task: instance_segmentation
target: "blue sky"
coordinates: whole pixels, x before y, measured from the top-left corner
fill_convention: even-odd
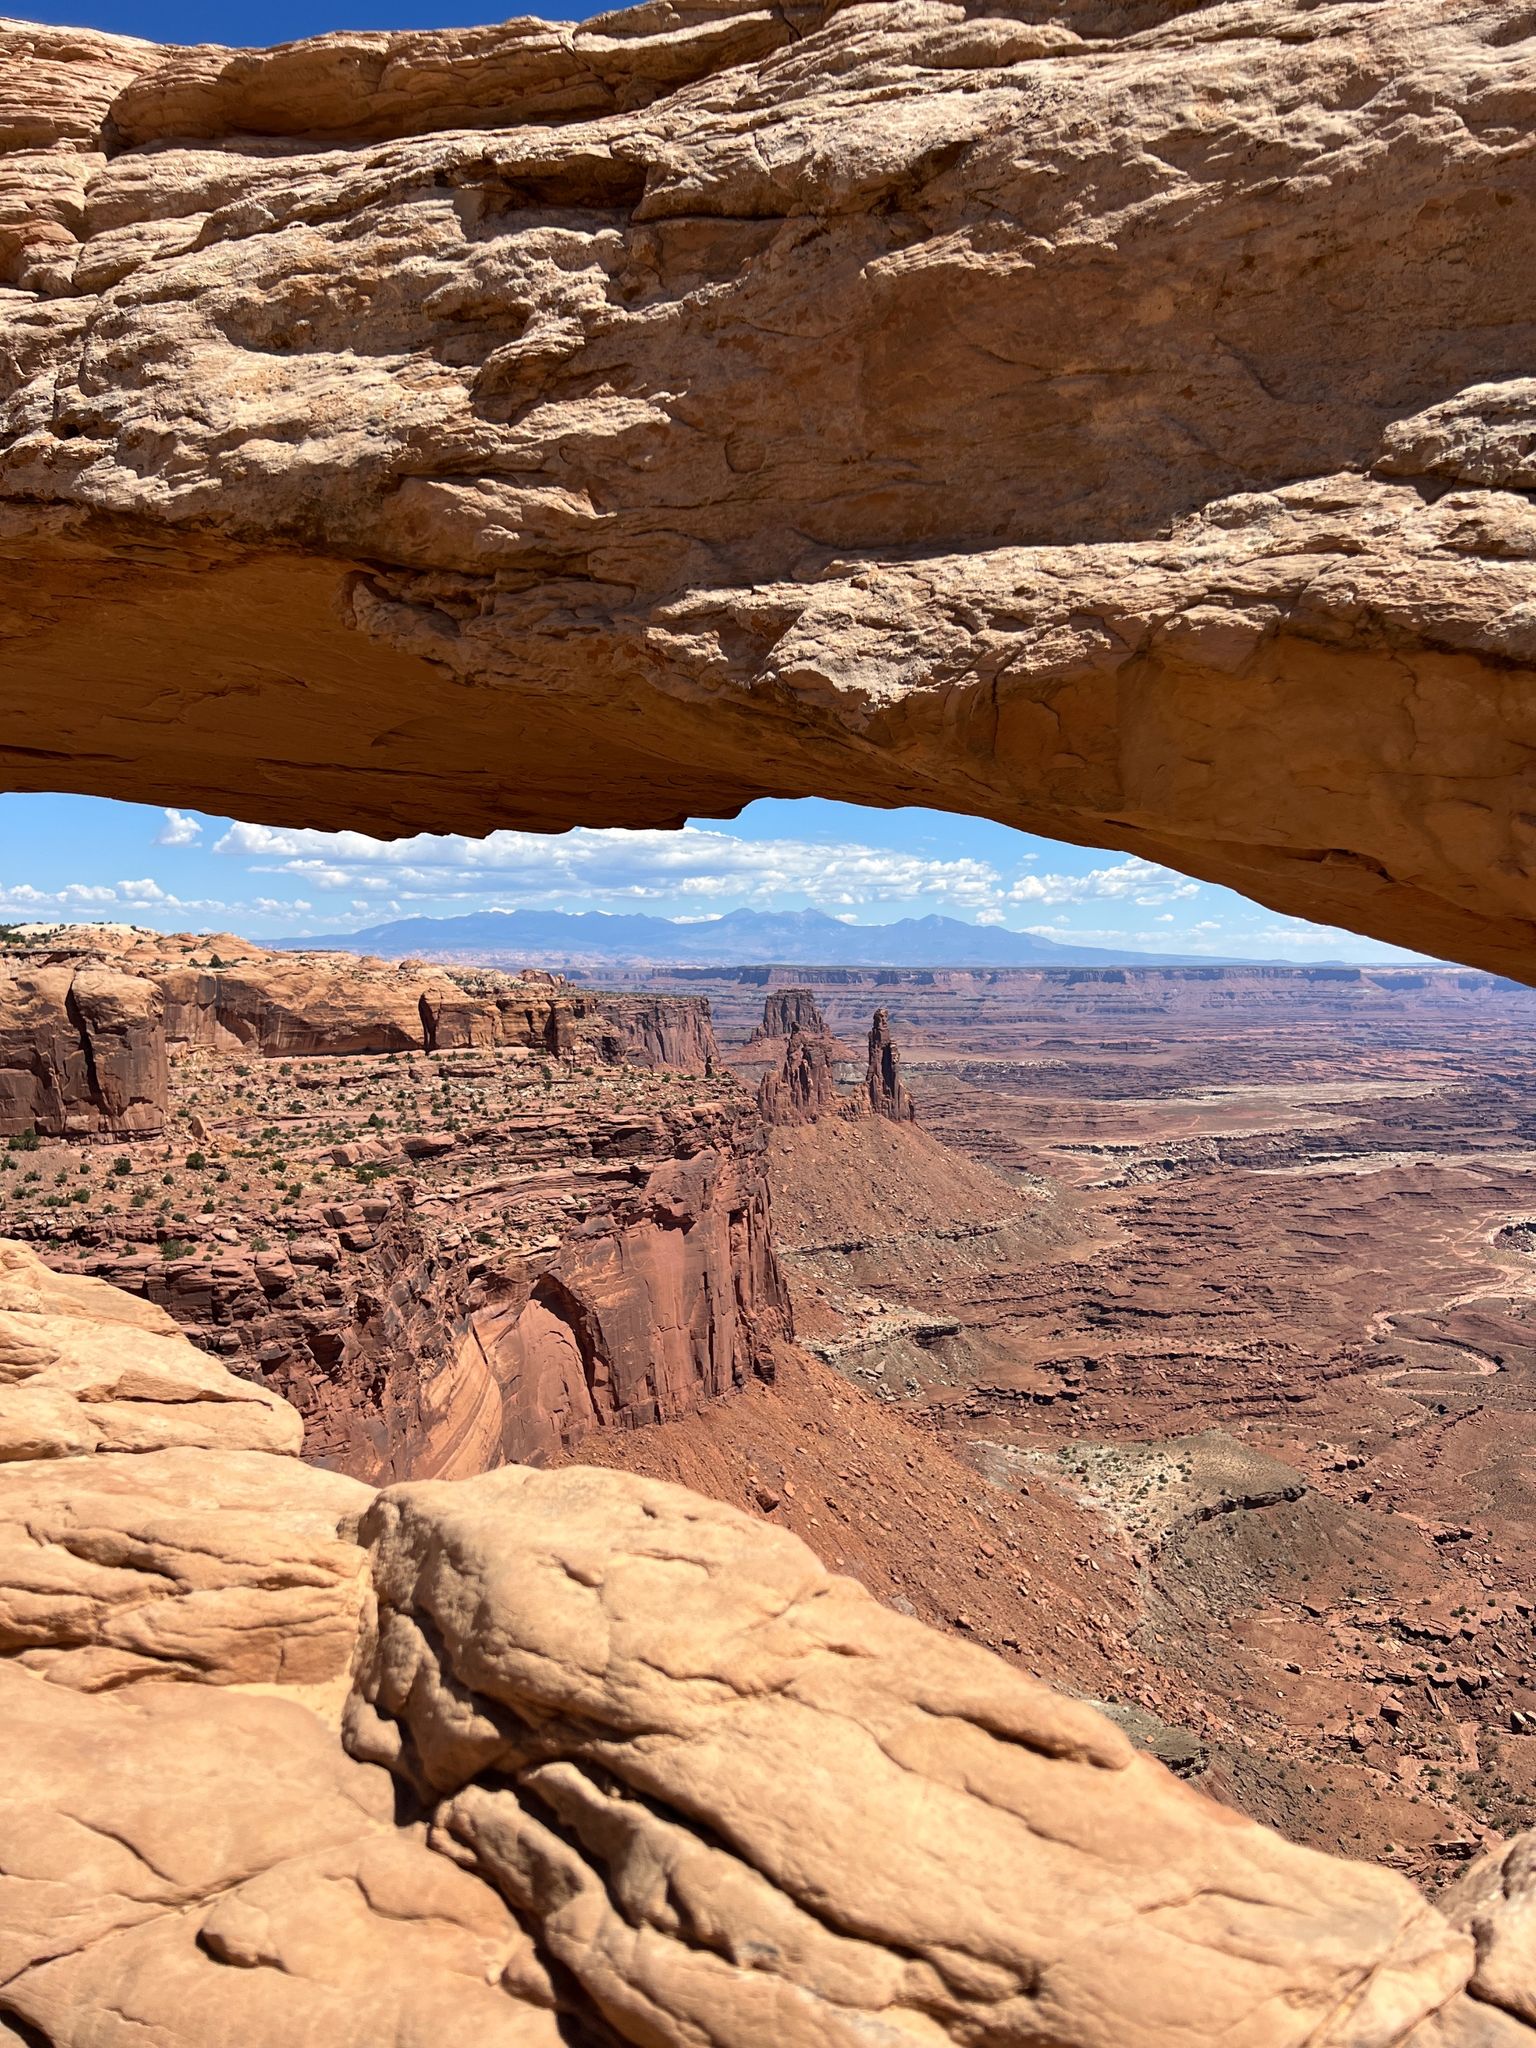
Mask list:
[[[82,26],[171,43],[268,44],[336,30],[467,26],[510,18],[506,7],[433,6],[430,0],[296,0],[271,0],[260,5],[241,0],[215,8],[166,0],[10,0],[22,18],[69,26]],[[546,19],[580,19],[601,11],[599,4],[572,5],[556,0],[541,0],[510,12],[536,13]]]
[[[480,841],[426,837],[388,844],[357,835],[267,830],[260,824],[74,797],[0,795],[0,920],[107,919],[171,929],[230,929],[255,938],[350,930],[401,915],[446,914],[493,906],[642,911],[697,919],[737,907],[818,908],[866,923],[934,911],[1096,945],[1255,958],[1378,960],[1411,958],[1400,950],[1278,916],[1229,893],[1123,857],[1045,842],[984,822],[919,810],[884,813],[817,801],[757,803],[733,823],[698,822],[679,834],[577,831],[554,839],[505,832]],[[166,0],[27,0],[28,18],[176,42],[267,43],[337,29],[466,25],[505,18],[500,8],[433,7],[428,0],[278,0],[208,8]],[[545,18],[575,19],[595,9],[539,0]]]
[[[579,830],[555,837],[504,831],[482,839],[428,835],[388,843],[359,834],[302,831],[70,795],[0,795],[0,921],[109,920],[166,929],[226,929],[256,938],[350,931],[401,916],[454,914],[493,907],[623,911],[703,919],[738,907],[818,909],[866,923],[934,912],[1086,944],[1231,957],[1362,961],[1410,958],[1400,950],[1277,915],[1223,890],[1121,854],[1066,846],[978,820],[917,809],[883,812],[816,800],[759,802],[734,821],[694,821],[682,833]]]

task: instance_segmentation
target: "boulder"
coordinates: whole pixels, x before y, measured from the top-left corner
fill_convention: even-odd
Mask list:
[[[92,1278],[56,1273],[20,1243],[0,1239],[0,1467],[7,1460],[70,1458],[98,1451],[155,1451],[169,1448],[297,1454],[302,1440],[301,1418],[280,1398],[223,1368],[190,1345],[167,1311]]]
[[[437,1804],[436,1839],[474,1860],[627,2042],[849,2048],[888,2038],[1146,2048],[1217,2037],[1230,2044],[1394,2044],[1461,1989],[1472,1949],[1401,1877],[1298,1848],[1184,1787],[1099,1716],[972,1647],[884,1609],[853,1582],[830,1575],[796,1537],[681,1489],[615,1472],[510,1468],[472,1480],[388,1488],[364,1520],[379,1608],[346,1726],[353,1753],[387,1763]]]

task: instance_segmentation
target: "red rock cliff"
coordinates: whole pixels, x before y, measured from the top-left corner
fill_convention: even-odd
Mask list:
[[[167,1111],[168,1078],[163,1003],[153,983],[103,962],[85,961],[0,972],[0,1138],[32,1130],[48,1136],[93,1137],[155,1135],[163,1129]]]

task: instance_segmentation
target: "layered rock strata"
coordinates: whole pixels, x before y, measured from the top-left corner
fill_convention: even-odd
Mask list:
[[[521,1047],[566,1060],[674,1068],[707,1076],[719,1061],[707,998],[586,989],[545,972],[502,973],[445,969],[420,961],[389,962],[352,954],[271,952],[229,935],[175,935],[88,926],[64,927],[10,949],[13,971],[0,971],[0,1091],[9,1086],[16,1108],[36,1107],[39,1127],[74,1136],[54,1098],[86,1099],[94,1060],[102,1071],[113,1132],[159,1127],[132,1119],[133,1085],[162,1088],[166,1045],[278,1057]],[[82,1041],[78,1071],[61,1072],[55,1041],[73,1031]],[[38,1078],[7,1082],[7,1067]]]
[[[813,1001],[804,1006],[798,999],[809,992],[792,991],[791,1023],[779,1069],[764,1074],[757,1089],[758,1106],[766,1124],[782,1127],[809,1124],[829,1116],[857,1117],[872,1114],[900,1124],[913,1121],[916,1111],[901,1074],[900,1053],[891,1034],[888,1011],[877,1008],[868,1034],[865,1070],[860,1089],[851,1095],[839,1089],[836,1069],[844,1049],[829,1031]],[[770,1040],[769,1023],[781,1013],[773,995],[765,1003],[763,1028],[745,1050]],[[807,1008],[815,1023],[804,1027],[793,1021],[793,1014]]]
[[[765,1122],[776,1127],[813,1122],[824,1116],[845,1113],[851,1106],[838,1093],[833,1058],[833,1043],[825,1031],[803,1030],[796,1025],[790,1029],[779,1071],[764,1074],[757,1091],[757,1104]]]
[[[675,823],[768,794],[938,805],[1172,864],[1290,911],[1516,974],[1529,973],[1534,939],[1527,793],[1536,572],[1531,507],[1532,44],[1526,0],[1183,5],[1085,0],[1015,11],[815,1],[789,10],[641,8],[590,24],[323,38],[270,51],[183,49],[17,23],[0,30],[8,92],[0,129],[0,593],[7,650],[6,782],[100,793],[365,830]]]
[[[28,1224],[55,1262],[107,1278],[165,1309],[207,1349],[290,1399],[305,1416],[311,1455],[371,1479],[477,1472],[510,1459],[542,1462],[595,1429],[624,1429],[675,1417],[773,1372],[775,1345],[790,1333],[788,1298],[773,1249],[762,1125],[749,1102],[730,1094],[689,1102],[634,1097],[604,1106],[578,1080],[537,1094],[544,1107],[461,1130],[366,1137],[341,1146],[289,1144],[284,1174],[339,1159],[350,1191],[259,1212],[260,1229],[219,1228],[215,1211],[164,1257],[165,1224],[132,1214],[74,1226],[52,1211]],[[299,1081],[316,1118],[356,1085],[356,1065],[319,1063]],[[70,1442],[86,1427],[70,1410],[57,1423],[37,1418]],[[205,1142],[238,1156],[217,1128]]]
[[[902,1076],[899,1050],[891,1034],[888,1010],[876,1009],[869,1033],[865,1087],[869,1106],[873,1114],[897,1123],[910,1122],[915,1118],[915,1107]]]
[[[402,2048],[467,2032],[496,2048],[673,2048],[933,2042],[1168,2048],[1219,2032],[1244,2048],[1520,2048],[1532,1957],[1520,1844],[1469,1877],[1462,1932],[1394,1874],[1300,1850],[1181,1786],[1088,1707],[1059,1697],[976,1647],[931,1633],[824,1570],[797,1538],[669,1484],[579,1468],[367,1489],[269,1452],[146,1450],[0,1467],[8,1528],[36,1525],[34,1586],[0,1633],[0,1698],[7,1725],[0,2026],[59,2048],[150,2037],[170,2048],[235,2037],[253,2048]],[[3,1264],[30,1305],[0,1310],[8,1349],[56,1311],[108,1351],[124,1325],[184,1342],[100,1284],[62,1281],[12,1245]],[[201,1463],[204,1526],[163,1521],[165,1458]],[[323,1557],[309,1589],[334,1626],[295,1633],[284,1618],[301,1543]],[[83,1511],[56,1531],[34,1503],[40,1471],[74,1478]],[[262,1661],[291,1640],[303,1653],[289,1666]]]
[[[73,1138],[138,1137],[157,1134],[164,1128],[168,1095],[167,1050],[163,1000],[153,983],[97,959],[33,970],[0,967],[0,1140],[33,1134]]]
[[[811,1035],[826,1035],[828,1026],[811,988],[787,987],[771,990],[765,998],[761,1022],[753,1029],[749,1043],[755,1044],[767,1040],[787,1040],[796,1029]]]

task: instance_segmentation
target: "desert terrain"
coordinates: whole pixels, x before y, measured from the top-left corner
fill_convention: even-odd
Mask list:
[[[1130,1641],[1115,1708],[1172,1762],[1296,1836],[1442,1878],[1493,1832],[1530,1825],[1536,1788],[1536,1673],[1530,1557],[1536,1528],[1536,1094],[1525,1049],[1536,996],[1493,977],[1454,970],[1302,971],[1229,969],[1001,974],[807,973],[798,977],[845,1040],[873,997],[888,1007],[920,1114],[917,1130],[824,1121],[772,1134],[774,1217],[801,1342],[1006,1491],[1061,1487],[1093,1519],[1092,1560],[1131,1607],[1115,1609]],[[670,980],[708,989],[728,1061],[749,1076],[770,1044],[750,1039],[757,970],[737,981]]]
[[[232,938],[67,935],[10,949],[11,1009],[32,1030],[57,976],[104,1014],[88,1075],[101,1098],[109,1027],[124,1074],[112,1133],[92,1099],[43,1136],[16,1105],[45,1099],[36,1071],[8,1068],[13,1128],[0,1162],[0,1226],[64,1271],[105,1279],[167,1310],[202,1349],[299,1409],[307,1459],[371,1481],[469,1475],[509,1462],[606,1464],[686,1484],[796,1533],[886,1601],[1098,1703],[1170,1767],[1296,1838],[1442,1881],[1483,1845],[1536,1819],[1536,1683],[1529,1556],[1536,1514],[1536,1100],[1521,1049],[1536,995],[1470,970],[1349,975],[1197,970],[940,975],[825,970],[811,983],[772,970],[608,996],[552,977],[264,953]],[[155,1129],[153,1061],[121,1018],[135,1003],[162,1014],[165,1104]]]

